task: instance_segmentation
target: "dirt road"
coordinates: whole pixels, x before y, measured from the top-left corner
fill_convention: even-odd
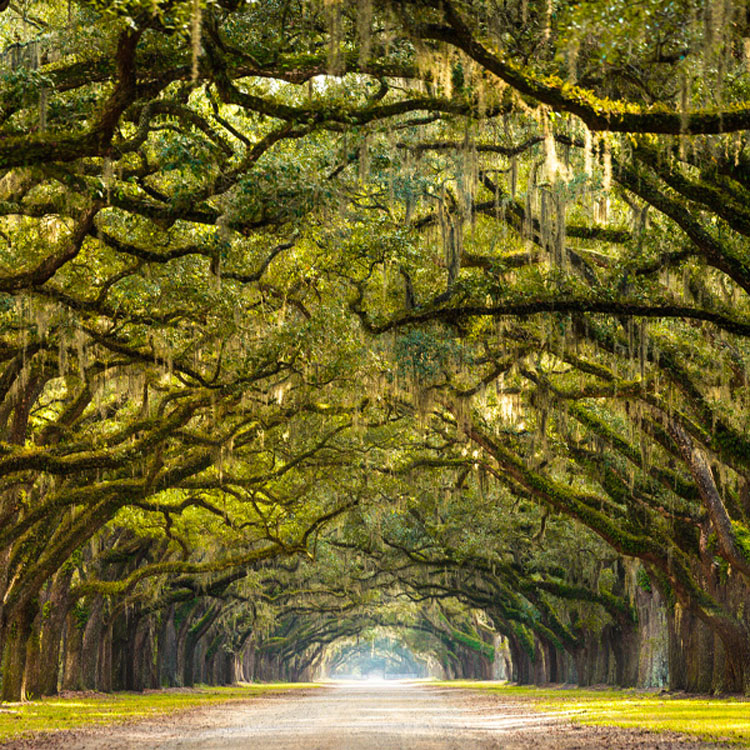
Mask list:
[[[565,717],[534,712],[522,704],[475,692],[399,683],[349,683],[324,688],[271,695],[243,702],[194,710],[148,722],[58,734],[50,737],[14,743],[7,748],[43,750],[414,750],[599,750],[694,750],[718,747],[674,737],[606,728],[584,728],[571,724]]]

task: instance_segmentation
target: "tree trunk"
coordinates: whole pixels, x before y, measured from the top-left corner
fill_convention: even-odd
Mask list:
[[[29,603],[9,615],[4,628],[2,668],[3,683],[0,693],[0,700],[9,702],[26,700],[25,670],[28,642],[32,632],[32,626],[35,613],[35,604]]]
[[[43,673],[53,670],[56,665],[44,665],[41,659],[41,651],[42,633],[44,622],[48,609],[39,610],[33,620],[26,644],[25,670],[23,683],[25,698],[32,699],[40,697],[40,684]]]
[[[64,653],[64,660],[62,686],[64,690],[81,690],[81,663],[83,632],[74,609],[70,609],[66,615],[65,624]]]
[[[141,616],[135,621],[135,625],[131,631],[131,639],[129,643],[129,658],[132,665],[131,680],[129,689],[141,691],[150,686],[152,670],[151,671],[152,653],[149,638],[149,629],[146,617]]]
[[[184,687],[184,677],[186,670],[186,652],[193,613],[196,611],[197,605],[196,601],[189,604],[183,605],[176,610],[174,620],[176,624],[179,620],[179,628],[176,633],[176,659],[175,668],[176,684]]]
[[[94,690],[98,689],[97,678],[98,672],[97,665],[99,654],[99,645],[102,639],[104,627],[102,610],[104,605],[101,597],[97,597],[93,604],[82,635],[81,680],[83,688]]]
[[[43,611],[43,616],[39,657],[40,664],[38,685],[36,687],[36,694],[44,696],[53,695],[57,692],[60,673],[60,653],[63,629],[70,605],[69,597],[70,583],[72,576],[72,567],[68,566],[68,569],[60,571],[55,577],[52,584],[49,598]]]
[[[185,640],[184,659],[183,682],[183,686],[190,686],[194,684],[195,678],[196,658],[196,653],[199,642],[209,629],[213,623],[220,610],[212,604],[207,611],[188,629],[187,635]],[[202,662],[199,666],[203,666]]]
[[[545,656],[545,650],[544,645],[536,638],[533,666],[533,684],[538,685],[544,684],[548,681],[547,674],[547,666]]]
[[[98,651],[97,685],[99,690],[106,692],[110,692],[113,687],[113,656],[112,652],[113,636],[113,626],[110,618],[100,640]]]
[[[5,628],[4,605],[4,599],[8,584],[8,570],[10,555],[10,549],[0,550],[0,659],[4,651]],[[0,511],[2,508],[2,503],[0,503]]]

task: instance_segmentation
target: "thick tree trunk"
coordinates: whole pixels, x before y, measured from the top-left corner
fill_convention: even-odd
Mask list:
[[[32,633],[33,620],[36,613],[34,604],[30,603],[11,613],[6,612],[6,622],[3,628],[4,632],[3,645],[2,672],[3,679],[0,694],[0,700],[10,702],[26,700],[25,668],[29,638]]]
[[[635,593],[635,604],[638,614],[638,658],[636,684],[639,688],[664,687],[669,683],[669,644],[667,614],[661,594],[657,590],[645,591],[639,587]]]
[[[43,607],[34,618],[26,645],[25,672],[23,681],[25,698],[31,699],[40,697],[39,686],[44,668],[41,661],[41,646],[43,622],[46,611]]]
[[[152,686],[153,668],[153,655],[148,618],[143,616],[137,618],[137,623],[132,631],[132,638],[129,644],[129,656],[132,666],[132,681],[129,689],[140,691]]]
[[[695,614],[676,604],[668,614],[669,658],[669,689],[701,693],[750,693],[750,641],[747,630],[739,624],[727,623],[726,627],[719,630],[712,628]]]
[[[228,652],[222,650],[223,662],[223,667],[222,684],[227,685],[231,685],[237,683],[236,670],[237,660],[235,654]]]
[[[131,614],[126,615],[125,630],[126,635],[123,641],[122,655],[123,679],[124,689],[129,690],[139,690],[137,682],[139,664],[136,663],[136,650],[137,644],[136,639],[139,622],[139,618]]]
[[[8,568],[10,556],[10,549],[0,550],[0,660],[4,651],[5,625],[4,606],[5,596],[8,584]],[[2,503],[0,503],[0,510],[2,510]]]
[[[72,608],[66,615],[65,628],[63,670],[62,686],[64,690],[78,690],[82,689],[81,680],[81,663],[83,636],[83,631],[76,616],[75,612]]]
[[[186,651],[188,644],[188,636],[191,628],[192,616],[197,607],[196,603],[192,603],[187,605],[183,605],[176,610],[175,615],[175,623],[179,622],[179,628],[176,634],[176,680],[178,685],[185,686],[184,679],[186,668]]]
[[[533,682],[537,685],[544,684],[548,681],[546,668],[545,651],[543,644],[537,639],[535,645],[535,651],[533,663]]]
[[[201,674],[204,663],[196,658],[199,643],[214,622],[220,610],[212,604],[207,611],[189,628],[185,641],[184,656],[183,685],[188,686],[193,685],[196,678],[196,666],[201,667]]]
[[[99,645],[102,639],[104,630],[103,613],[103,603],[101,598],[97,597],[93,604],[83,632],[82,641],[81,674],[81,682],[84,689],[96,690],[100,687],[97,683],[98,669]]]
[[[177,665],[178,635],[175,626],[175,608],[172,604],[163,619],[162,624],[162,632],[160,637],[159,658],[161,667],[160,670],[161,675],[160,682],[165,686],[176,686],[178,683],[177,675],[178,675]]]
[[[554,646],[546,643],[544,652],[545,654],[545,661],[547,666],[546,675],[546,679],[548,682],[555,683],[559,681],[558,668],[558,651]]]
[[[689,692],[709,693],[712,689],[715,639],[714,634],[692,613],[684,609],[679,605],[675,605],[668,615],[669,641],[669,690],[683,690]]]
[[[493,666],[493,679],[500,680],[512,680],[512,666],[511,655],[507,640],[504,636],[496,635],[494,639],[494,646],[495,658]]]
[[[161,613],[157,616],[152,618],[152,628],[155,631],[152,636],[155,651],[154,655],[152,668],[153,674],[153,683],[152,687],[159,688],[163,687],[164,683],[164,654],[166,646],[166,637],[164,613]]]
[[[97,675],[97,689],[104,692],[111,692],[113,684],[113,656],[112,652],[113,634],[113,627],[110,619],[103,631],[98,650]]]
[[[251,682],[257,680],[256,671],[256,657],[257,657],[254,639],[252,636],[246,642],[242,655],[242,680],[246,682]]]
[[[215,635],[207,647],[203,662],[203,666],[204,672],[201,679],[206,683],[215,685],[223,683],[222,660],[222,654],[220,650],[221,636]]]
[[[181,684],[186,687],[190,687],[194,685],[195,679],[194,675],[195,669],[195,658],[196,640],[188,635],[185,642],[183,657],[183,662],[181,680]]]
[[[39,679],[35,692],[41,696],[52,695],[57,692],[60,675],[60,653],[63,629],[70,605],[69,596],[72,567],[62,571],[55,576],[51,588],[49,598],[43,609],[43,614],[39,657],[40,667],[38,671]]]
[[[130,659],[128,646],[129,630],[129,616],[120,610],[110,616],[111,648],[111,678],[113,690],[122,690],[127,689],[128,672]]]
[[[509,637],[509,647],[513,667],[512,672],[512,680],[520,685],[531,684],[532,666],[531,660],[529,656],[521,646],[517,638]]]

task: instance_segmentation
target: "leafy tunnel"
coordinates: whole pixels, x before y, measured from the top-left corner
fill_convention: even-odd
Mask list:
[[[718,0],[441,0],[26,0],[2,5],[0,28],[0,666],[2,701],[83,688],[105,690],[376,672],[650,686],[705,692],[750,692],[750,150],[750,11],[747,3]]]

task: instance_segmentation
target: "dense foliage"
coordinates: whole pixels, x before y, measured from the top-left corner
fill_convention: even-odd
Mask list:
[[[133,0],[21,1],[0,15],[0,317],[0,633],[3,699],[84,686],[104,689],[251,677],[303,677],[344,660],[361,638],[372,645],[396,636],[450,675],[492,674],[492,660],[516,679],[655,683],[665,678],[649,649],[661,633],[670,685],[695,690],[750,691],[750,392],[749,385],[750,7],[726,0],[587,0],[359,0]]]

